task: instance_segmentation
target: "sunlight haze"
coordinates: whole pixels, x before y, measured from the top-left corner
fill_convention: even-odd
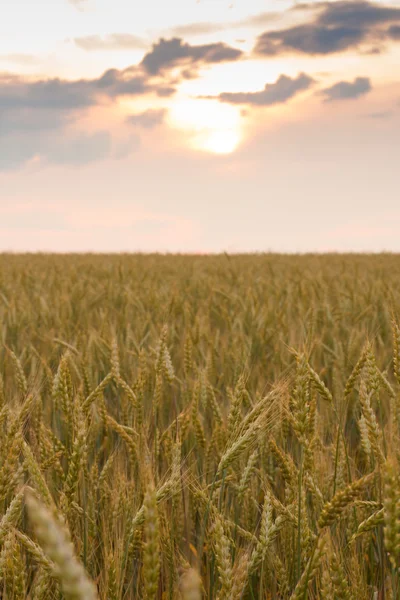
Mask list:
[[[0,7],[0,251],[124,251],[215,252],[400,251],[400,206],[398,188],[398,158],[400,154],[400,2],[357,0],[313,1],[308,4],[286,0],[151,0],[145,3],[112,0],[3,0]]]

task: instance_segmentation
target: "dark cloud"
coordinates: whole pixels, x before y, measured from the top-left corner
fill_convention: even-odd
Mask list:
[[[33,158],[37,154],[38,146],[38,141],[36,136],[28,135],[26,133],[18,132],[11,135],[0,135],[0,171],[11,170],[18,168]]]
[[[386,120],[391,118],[395,115],[393,110],[384,110],[382,111],[378,111],[371,113],[366,114],[365,117],[376,120]]]
[[[312,86],[315,81],[308,75],[301,73],[295,78],[291,78],[282,74],[274,84],[266,84],[263,90],[258,92],[221,93],[218,98],[222,101],[234,104],[242,104],[258,106],[270,106],[275,104],[284,103],[302,91],[306,90]]]
[[[42,124],[45,128],[56,127],[65,122],[70,114],[78,112],[105,102],[109,102],[123,96],[137,96],[153,93],[161,97],[168,97],[174,94],[177,84],[182,77],[193,77],[196,73],[195,69],[202,64],[209,64],[238,59],[242,56],[242,52],[220,43],[196,46],[192,46],[177,38],[169,40],[161,39],[144,58],[141,65],[134,65],[123,70],[109,69],[97,79],[84,79],[72,81],[56,78],[36,81],[25,78],[0,73],[0,133],[10,129],[11,125],[16,129],[36,129]],[[186,68],[184,74],[171,81],[167,71],[182,62]],[[113,42],[121,42],[120,38],[116,39],[111,36]],[[153,77],[162,73],[163,77]],[[123,43],[130,43],[125,38]]]
[[[238,58],[243,54],[223,44],[212,44],[201,46],[192,46],[179,40],[161,40],[145,58],[142,65],[134,65],[124,70],[110,69],[97,78],[92,79],[68,80],[57,78],[39,80],[0,72],[0,170],[17,168],[37,157],[42,161],[57,164],[81,165],[111,157],[118,159],[124,158],[137,149],[140,143],[140,137],[133,134],[115,145],[108,131],[100,131],[92,134],[72,133],[71,127],[85,110],[106,103],[111,103],[124,96],[141,96],[152,93],[162,97],[168,97],[175,93],[177,83],[183,79],[181,74],[171,79],[168,69],[182,63],[187,72],[186,76],[192,76],[196,68],[203,64],[210,64]],[[153,110],[129,117],[130,124],[150,129],[163,121],[164,110]],[[160,58],[158,51],[165,45],[169,52]]]
[[[33,132],[17,132],[0,137],[0,171],[19,168],[36,157],[48,163],[76,166],[84,165],[107,158],[112,153],[112,139],[110,133],[106,131],[99,131],[92,133],[76,133],[54,132],[50,134],[43,132],[37,131]]]
[[[388,37],[394,40],[400,40],[400,25],[392,25],[387,31],[387,33]]]
[[[99,79],[92,82],[93,85],[96,90],[101,90],[101,92],[111,98],[115,98],[119,96],[130,95],[142,95],[152,90],[152,87],[149,83],[148,78],[136,69],[133,67],[122,71],[115,69],[111,69],[105,72]]]
[[[94,82],[86,81],[82,80],[73,82],[57,79],[46,80],[34,82],[31,82],[22,78],[9,82],[0,77],[0,111],[10,110],[41,109],[45,109],[49,110],[56,109],[61,111],[78,109],[88,107],[95,103],[95,91]]]
[[[283,30],[264,33],[258,38],[255,50],[256,54],[271,56],[284,53],[288,51],[294,51],[309,54],[328,54],[346,50],[351,47],[357,46],[366,38],[365,33],[362,29],[347,27],[336,27],[330,28],[312,24],[308,25],[302,25]]]
[[[129,124],[147,129],[151,129],[163,123],[166,113],[166,109],[150,109],[141,113],[129,115],[126,120]]]
[[[361,27],[365,28],[395,21],[400,21],[400,8],[391,7],[381,4],[364,1],[351,2],[346,1],[325,3],[321,5],[324,9],[318,20],[320,24],[328,26],[354,27],[357,28]]]
[[[134,65],[123,70],[109,69],[96,79],[67,80],[58,78],[37,80],[0,73],[0,137],[4,138],[14,134],[24,134],[31,140],[41,132],[63,131],[80,116],[82,112],[92,107],[113,102],[124,96],[132,97],[154,94],[162,98],[169,97],[175,93],[177,85],[182,78],[195,76],[197,68],[204,64],[210,64],[238,59],[242,56],[242,52],[220,43],[196,46],[192,46],[177,38],[170,40],[161,39],[144,58],[140,65]],[[130,122],[145,127],[155,126],[164,116],[161,112],[149,111],[138,116],[133,114]],[[133,44],[136,40],[111,36],[105,40],[107,44]],[[178,65],[183,66],[183,72],[173,77],[169,70]],[[94,47],[98,42],[97,38],[90,38],[89,46]],[[28,147],[24,147],[29,156]]]
[[[59,78],[37,80],[10,74],[0,74],[0,169],[17,168],[37,156],[46,161],[61,164],[84,164],[110,156],[119,159],[127,156],[139,147],[140,138],[134,133],[114,147],[110,134],[104,131],[93,134],[72,134],[70,126],[76,123],[83,112],[92,107],[114,102],[119,98],[155,94],[161,97],[168,97],[175,93],[177,83],[185,76],[193,76],[196,66],[232,59],[242,54],[222,44],[212,44],[205,46],[191,46],[177,40],[180,51],[169,52],[160,65],[154,68],[157,59],[157,45],[153,46],[156,56],[148,54],[145,63],[149,70],[142,65],[134,65],[123,70],[109,69],[99,77],[93,79],[67,80]],[[162,122],[166,111],[151,109],[140,114],[132,115],[128,121],[135,126],[149,129]],[[180,63],[185,62],[186,75],[180,74],[172,78],[167,69]],[[170,50],[172,45],[165,42]],[[157,71],[162,71],[161,78]],[[173,39],[172,46],[176,49]]]
[[[307,5],[301,4],[295,9],[311,9],[315,14],[312,22],[307,23],[275,31],[268,31],[259,36],[254,50],[256,54],[270,56],[290,52],[295,52],[313,55],[324,55],[343,51],[353,48],[359,48],[364,42],[396,38],[381,28],[386,24],[400,22],[400,8],[390,7],[366,1],[351,2],[345,1],[337,1],[335,2],[324,2]]]
[[[75,44],[80,48],[86,51],[121,50],[137,50],[146,49],[149,44],[140,37],[126,33],[115,33],[104,37],[98,35],[94,35],[74,38]]]
[[[141,140],[140,136],[136,135],[130,135],[129,137],[123,140],[119,141],[115,144],[114,150],[112,155],[114,159],[119,160],[125,159],[134,153],[138,151],[141,145]]]
[[[37,157],[41,163],[77,167],[86,165],[110,158],[117,160],[123,160],[139,150],[141,142],[140,137],[134,133],[130,133],[127,137],[120,139],[114,139],[108,130],[100,130],[92,132],[60,131],[47,132],[38,130],[26,132],[13,132],[0,137],[0,171],[17,169],[25,165]]]
[[[40,131],[47,132],[65,126],[74,121],[73,114],[66,114],[57,110],[50,111],[45,109],[41,110],[22,109],[22,110],[12,111],[6,110],[0,111],[0,137],[13,132],[23,132],[27,134]]]
[[[166,86],[161,86],[156,88],[156,94],[160,97],[168,97],[172,96],[175,92],[176,91],[174,87],[172,86],[164,85]]]
[[[74,111],[87,108],[98,104],[106,100],[112,100],[121,96],[136,96],[154,92],[160,95],[171,95],[175,89],[169,84],[152,82],[148,76],[135,66],[124,70],[110,69],[97,79],[71,81],[59,79],[32,81],[18,77],[0,76],[0,115],[8,111],[46,110],[51,111],[55,110],[61,113]]]
[[[337,100],[350,99],[355,99],[368,93],[372,88],[369,78],[363,77],[356,77],[353,82],[342,81],[337,83],[332,86],[321,91],[320,93],[324,98],[325,102],[329,102]]]
[[[185,42],[180,38],[173,38],[168,40],[161,38],[144,57],[141,64],[146,71],[152,75],[156,75],[180,65],[200,66],[203,64],[212,64],[239,60],[243,55],[243,51],[230,47],[223,43],[217,43],[202,45],[191,45]]]
[[[383,47],[373,46],[374,47],[367,48],[359,52],[362,54],[374,56],[372,55],[381,55],[384,50],[384,48]]]
[[[56,164],[74,165],[76,166],[88,164],[99,160],[103,160],[111,154],[112,144],[112,139],[109,131],[98,131],[92,134],[82,133],[69,137],[63,140],[55,140],[48,145],[44,142],[44,147],[41,152],[48,162]]]
[[[39,127],[35,129],[24,130],[20,129],[0,132],[0,171],[17,169],[25,165],[37,157],[43,163],[75,167],[82,166],[109,158],[121,161],[139,150],[141,141],[139,135],[130,132],[125,138],[113,138],[110,132],[106,130],[100,130],[92,132],[83,132],[63,129],[50,131]]]

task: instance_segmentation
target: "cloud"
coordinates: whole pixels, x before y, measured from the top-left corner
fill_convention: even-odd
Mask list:
[[[75,44],[80,48],[86,51],[121,50],[130,50],[145,49],[148,47],[148,43],[140,37],[126,33],[115,33],[102,37],[98,35],[94,35],[74,38]]]
[[[20,133],[12,135],[0,136],[0,173],[3,171],[16,169],[35,157],[37,153],[37,144],[34,136],[27,136]]]
[[[27,134],[37,131],[50,131],[66,125],[74,120],[74,114],[64,114],[66,112],[54,110],[50,111],[45,109],[41,110],[22,109],[13,111],[12,110],[6,111],[0,109],[0,137],[9,133],[23,132]]]
[[[392,118],[395,114],[393,110],[381,110],[383,111],[378,111],[366,114],[365,117],[371,119],[380,120],[384,120]]]
[[[263,12],[239,21],[234,21],[221,23],[203,22],[192,23],[176,26],[169,30],[169,33],[174,36],[188,36],[205,35],[227,30],[241,29],[245,27],[258,27],[276,20],[279,13],[269,12]]]
[[[171,96],[176,88],[163,82],[152,82],[148,75],[136,67],[130,67],[124,70],[111,69],[107,71],[97,79],[72,81],[59,79],[52,79],[35,81],[17,76],[0,75],[0,134],[11,129],[47,129],[59,126],[72,118],[72,114],[77,114],[88,108],[107,102],[111,102],[120,97],[127,96],[139,96],[152,93],[162,96]]]
[[[172,82],[168,76],[168,70],[178,65],[182,65],[187,68],[179,76],[185,78],[196,76],[196,68],[203,64],[210,64],[239,59],[243,53],[222,43],[192,46],[177,38],[169,40],[161,39],[144,58],[140,65],[134,65],[123,70],[109,69],[96,79],[65,80],[58,78],[35,80],[16,76],[0,74],[0,135],[14,128],[14,130],[50,129],[62,125],[76,115],[89,108],[127,96],[141,96],[154,93],[160,97],[168,97],[174,94],[179,77]],[[122,43],[133,43],[132,39],[111,36],[105,40],[99,39],[107,44]],[[98,42],[97,38],[90,38],[89,46],[94,47]],[[162,74],[162,78],[153,77]]]
[[[294,51],[309,54],[328,54],[338,52],[356,46],[365,39],[365,33],[362,29],[347,27],[335,27],[333,28],[323,27],[312,24],[310,25],[302,25],[283,30],[264,33],[258,39],[255,49],[256,54],[271,56],[284,53],[290,51]]]
[[[195,23],[192,23],[181,25],[176,26],[169,30],[170,35],[181,37],[182,36],[187,36],[206,35],[212,33],[216,33],[222,31],[228,27],[226,24],[215,23],[207,22],[199,22]]]
[[[139,149],[141,145],[141,141],[140,136],[136,135],[131,135],[126,138],[118,141],[114,144],[113,158],[117,160],[121,160],[128,157]]]
[[[83,164],[101,159],[110,154],[111,136],[105,131],[92,134],[81,134],[71,137],[70,128],[87,109],[106,103],[111,103],[123,96],[140,96],[151,93],[163,96],[170,96],[176,89],[162,81],[155,82],[139,67],[131,67],[124,70],[110,69],[97,79],[71,81],[60,79],[34,80],[13,75],[0,75],[0,170],[16,168],[38,156],[50,162],[69,164]],[[116,158],[127,156],[137,144],[138,136],[131,136],[127,142],[121,142],[114,152]]]
[[[356,77],[353,82],[342,81],[337,83],[332,86],[321,91],[320,93],[324,98],[325,103],[337,100],[350,99],[355,99],[368,93],[372,88],[369,78],[363,77]]]
[[[84,80],[72,82],[64,80],[56,79],[43,80],[34,82],[21,78],[16,78],[12,80],[0,76],[0,111],[23,109],[45,109],[50,110],[55,108],[59,110],[71,110],[79,108],[84,108],[95,103],[94,99],[96,87],[96,83]]]
[[[116,98],[120,96],[130,95],[130,96],[146,94],[150,91],[155,91],[155,87],[151,86],[147,77],[143,74],[135,67],[130,67],[122,71],[115,69],[110,69],[103,74],[100,78],[91,82],[93,88],[97,94],[103,94],[110,98]]]
[[[16,53],[11,54],[0,55],[0,61],[10,62],[24,66],[35,66],[40,62],[38,58],[32,55],[28,54]]]
[[[400,40],[400,25],[392,25],[387,31],[387,33],[388,37],[394,40]]]
[[[258,92],[221,93],[218,98],[222,101],[234,104],[244,104],[258,106],[270,106],[275,104],[284,103],[302,91],[306,90],[312,86],[315,81],[308,75],[301,73],[295,78],[291,78],[285,75],[281,75],[275,83],[270,84],[266,84],[263,90]]]
[[[331,26],[366,27],[374,26],[380,24],[385,24],[394,21],[400,21],[400,8],[386,6],[380,3],[374,3],[362,0],[351,2],[344,0],[336,2],[329,2],[320,4],[324,9],[319,18],[319,22],[324,25]]]
[[[175,93],[175,87],[166,85],[162,87],[158,87],[156,90],[157,95],[161,97],[169,97]]]
[[[301,53],[313,55],[325,55],[348,50],[352,48],[358,49],[364,42],[394,38],[381,27],[386,24],[400,22],[400,8],[386,6],[366,1],[339,1],[333,2],[319,2],[307,5],[303,4],[297,6],[295,10],[302,9],[312,10],[315,14],[313,21],[284,29],[265,32],[259,36],[254,50],[254,54],[270,56],[291,52]]]
[[[88,132],[66,129],[50,131],[38,129],[28,131],[12,131],[0,136],[0,171],[13,170],[21,167],[32,161],[42,164],[49,164],[76,167],[83,166],[109,158],[120,160],[127,158],[140,148],[141,141],[139,135],[130,133],[124,137],[114,136],[107,130],[99,130],[92,132]]]
[[[242,56],[242,52],[229,47],[222,43],[192,46],[177,38],[170,40],[160,39],[145,56],[141,64],[121,70],[113,68],[106,71],[98,78],[73,80],[59,78],[37,79],[0,72],[0,136],[1,154],[0,169],[15,168],[38,156],[52,162],[78,164],[98,160],[110,153],[116,157],[125,157],[138,145],[138,136],[132,136],[113,150],[109,150],[111,142],[107,131],[86,137],[84,133],[75,138],[69,138],[70,127],[88,110],[94,107],[111,104],[123,97],[136,97],[154,94],[165,99],[175,93],[177,85],[182,78],[195,76],[197,68],[202,65],[234,60]],[[149,129],[162,122],[164,111],[152,109],[130,117],[129,122],[134,125]],[[135,42],[131,39],[110,36],[99,40],[108,44],[128,44]],[[186,68],[181,74],[172,74],[168,71],[178,65]],[[90,38],[89,46],[94,47],[98,42],[98,38]]]
[[[130,124],[141,127],[147,129],[151,129],[163,123],[166,113],[166,109],[150,109],[141,113],[133,114],[127,117],[126,121]]]
[[[243,20],[236,24],[237,25],[241,27],[258,27],[262,25],[268,24],[271,22],[275,21],[280,17],[279,13],[269,12],[264,12],[251,16]],[[233,22],[232,27],[235,25]]]
[[[112,146],[112,139],[109,131],[98,131],[92,134],[84,133],[80,133],[62,140],[55,140],[47,146],[45,142],[42,152],[49,163],[72,165],[76,166],[83,165],[107,158],[110,155]]]
[[[167,71],[178,65],[186,67],[180,77],[186,78],[196,76],[196,68],[204,64],[211,64],[240,59],[243,53],[222,43],[193,46],[176,37],[169,40],[160,39],[144,57],[141,64],[131,66],[123,70],[109,69],[99,77],[94,79],[67,80],[58,78],[35,80],[13,75],[0,74],[0,134],[10,130],[12,125],[17,129],[31,129],[56,127],[65,122],[70,114],[77,113],[105,102],[111,102],[123,96],[140,96],[153,93],[161,97],[168,97],[174,94],[179,77],[171,81]],[[87,38],[80,38],[80,43],[88,49],[99,47],[129,46],[138,43],[136,36],[127,36],[123,34],[114,34],[105,38],[94,36]],[[162,78],[156,76],[163,74]]]
[[[101,130],[93,133],[75,132],[52,132],[51,134],[38,131],[28,133],[21,132],[0,136],[0,171],[18,168],[34,159],[49,163],[76,166],[84,165],[107,158],[112,152],[112,138],[109,132]]]
[[[168,40],[161,38],[152,48],[150,52],[146,54],[141,63],[144,69],[151,75],[156,75],[180,65],[200,66],[203,64],[212,64],[239,60],[243,55],[242,51],[231,47],[221,42],[217,43],[202,45],[191,45],[185,42],[180,38],[175,37]]]

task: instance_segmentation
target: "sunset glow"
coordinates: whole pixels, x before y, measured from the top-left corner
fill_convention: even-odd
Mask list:
[[[232,130],[216,130],[205,134],[200,134],[197,143],[199,148],[217,154],[229,154],[235,151],[239,143],[239,136],[237,132]]]
[[[336,0],[301,3],[290,0],[234,2],[230,0],[150,0],[142,5],[120,0],[5,0],[0,9],[0,249],[7,250],[156,250],[209,251],[236,250],[319,251],[327,248],[341,250],[400,250],[400,238],[389,223],[398,222],[398,162],[400,131],[400,84],[397,75],[400,53],[400,0]],[[105,217],[102,236],[89,227],[83,234],[81,225],[100,208]],[[148,217],[138,225],[136,215],[145,213]]]
[[[194,148],[217,154],[229,154],[235,150],[239,144],[241,136],[241,127],[239,110],[233,107],[221,105],[211,100],[205,100],[183,99],[172,106],[168,118],[172,126],[185,132],[188,136],[190,145]]]

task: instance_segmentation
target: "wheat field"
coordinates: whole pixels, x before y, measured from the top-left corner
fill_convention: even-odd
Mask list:
[[[0,255],[0,597],[7,600],[86,599],[133,600],[400,599],[400,258],[395,255],[284,255],[231,256],[95,255]]]

